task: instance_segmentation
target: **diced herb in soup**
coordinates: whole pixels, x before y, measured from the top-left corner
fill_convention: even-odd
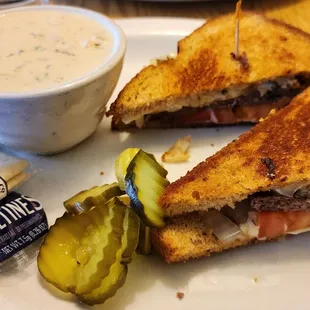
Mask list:
[[[68,83],[85,76],[96,69],[106,61],[111,53],[113,46],[112,38],[103,25],[86,16],[71,12],[65,12],[46,10],[34,10],[8,13],[0,16],[0,92],[19,92],[45,89]]]

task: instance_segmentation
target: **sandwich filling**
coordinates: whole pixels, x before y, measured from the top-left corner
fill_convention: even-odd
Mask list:
[[[266,192],[262,192],[251,195],[246,200],[236,203],[235,208],[226,206],[220,210],[213,210],[206,212],[200,212],[207,227],[211,229],[213,235],[223,243],[230,243],[237,240],[252,239],[264,240],[278,238],[287,234],[299,234],[310,230],[310,186],[290,186],[283,189]]]
[[[273,80],[263,82],[259,84],[237,86],[219,91],[215,91],[197,95],[193,95],[185,99],[180,99],[180,103],[172,102],[168,111],[149,114],[140,117],[127,125],[123,124],[124,127],[128,127],[135,126],[139,128],[163,128],[186,127],[201,127],[220,124],[221,125],[228,125],[238,123],[256,123],[262,118],[266,117],[272,109],[280,109],[285,106],[298,94],[310,85],[310,76],[304,74],[300,74],[295,76],[278,78]],[[123,126],[119,123],[114,127],[118,128]]]

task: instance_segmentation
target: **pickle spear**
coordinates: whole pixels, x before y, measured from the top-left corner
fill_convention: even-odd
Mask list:
[[[141,150],[140,150],[130,163],[127,169],[127,173],[125,178],[126,192],[130,198],[130,205],[137,213],[146,226],[157,228],[161,228],[165,226],[164,217],[164,213],[162,209],[158,204],[158,200],[165,188],[170,183],[166,178],[167,172],[153,157]]]
[[[76,214],[87,212],[92,208],[96,206],[102,205],[109,201],[113,197],[122,195],[125,193],[120,188],[116,182],[111,184],[104,184],[106,185],[92,187],[91,189],[82,191],[72,197],[64,202],[64,206],[69,213]]]
[[[113,297],[119,288],[123,286],[125,282],[128,268],[127,265],[131,260],[138,243],[138,239],[140,219],[138,217],[130,208],[126,208],[126,213],[123,224],[124,233],[122,237],[122,245],[116,255],[116,260],[112,266],[111,266],[109,275],[102,280],[100,287],[87,294],[77,296],[82,302],[88,305],[92,305],[104,303],[107,299]]]
[[[38,267],[41,274],[46,280],[65,292],[70,292],[76,294],[84,294],[90,292],[100,286],[102,279],[108,275],[111,267],[116,259],[116,255],[122,244],[122,237],[124,233],[123,223],[127,208],[113,197],[105,206],[94,208],[90,211],[76,216],[67,213],[57,220],[46,236],[39,253],[38,260]]]

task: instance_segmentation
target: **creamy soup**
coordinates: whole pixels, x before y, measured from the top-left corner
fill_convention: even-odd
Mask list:
[[[47,10],[34,10],[14,12],[0,15],[0,92],[19,92],[45,89],[69,83],[83,77],[106,62],[113,48],[112,37],[100,23],[86,16],[71,12]]]

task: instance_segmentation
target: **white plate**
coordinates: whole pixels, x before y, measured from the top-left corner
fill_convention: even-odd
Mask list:
[[[291,309],[304,310],[309,309],[310,249],[310,233],[274,243],[257,245],[224,253],[208,258],[177,265],[166,265],[159,257],[137,257],[129,267],[129,273],[125,286],[111,299],[103,305],[94,307],[95,309],[124,310],[156,310],[160,309],[191,310],[235,310],[245,309],[258,310],[263,309],[282,310]],[[192,135],[191,157],[189,163],[183,164],[167,165],[170,180],[174,180],[201,161],[215,152],[249,127],[212,128],[198,129],[141,131],[134,134],[111,132],[109,128],[110,120],[104,119],[100,128],[92,137],[73,150],[61,155],[50,157],[41,157],[27,156],[39,170],[39,174],[20,189],[23,193],[43,201],[50,223],[63,213],[62,201],[84,188],[113,181],[114,177],[112,168],[114,159],[126,147],[141,147],[159,157],[178,138],[188,134]],[[177,41],[202,23],[202,21],[181,19],[136,19],[118,21],[128,35],[128,51],[123,72],[113,99],[126,82],[153,58],[176,50]],[[84,309],[72,297],[61,293],[47,285],[39,276],[34,263],[21,276],[18,285],[12,286],[5,280],[0,280],[0,308],[7,310],[56,310]],[[184,299],[180,301],[175,297],[178,290],[185,293]],[[106,174],[100,175],[101,170]]]

